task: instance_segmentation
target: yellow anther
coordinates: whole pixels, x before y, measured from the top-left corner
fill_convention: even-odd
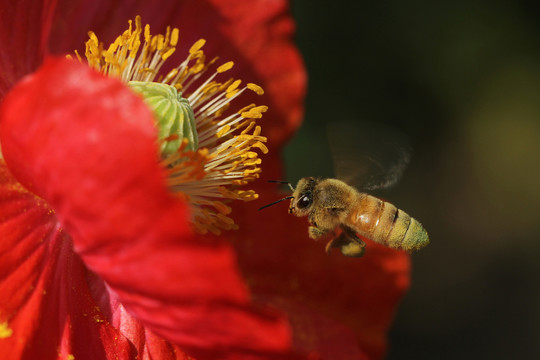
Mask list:
[[[199,39],[199,40],[195,42],[192,46],[189,51],[190,54],[193,54],[197,52],[205,45],[206,41],[205,39]]]
[[[204,68],[204,64],[200,63],[198,63],[190,68],[190,72],[194,74],[197,73],[201,72]]]
[[[232,208],[224,204],[223,202],[219,201],[213,201],[212,203],[213,207],[217,210],[222,214],[226,215],[231,213],[232,212]]]
[[[262,113],[260,110],[256,109],[249,110],[251,111],[241,113],[241,116],[244,118],[257,119],[262,118]]]
[[[136,29],[135,31],[140,33],[140,32],[142,28],[142,23],[140,14],[135,17],[135,21]],[[130,24],[130,33],[131,31],[131,22]]]
[[[158,36],[157,34],[157,48],[158,50],[162,50],[164,47],[165,43],[165,39],[163,35],[159,34]]]
[[[261,132],[261,126],[256,126],[255,130],[253,134],[255,136],[259,136]],[[265,140],[266,142],[266,137]]]
[[[190,60],[194,60],[197,59],[197,61],[198,61],[205,58],[204,52],[201,50],[196,52],[195,51],[192,55],[191,53],[188,59]]]
[[[250,125],[249,124],[254,120],[252,119],[246,119],[243,121],[238,123],[236,127],[238,128],[236,129],[241,129],[246,127]]]
[[[216,136],[219,138],[226,134],[231,129],[230,125],[227,125],[223,127],[217,132]]]
[[[252,130],[254,126],[255,128],[255,121],[251,121],[246,129],[245,129],[240,133],[243,135],[247,134],[247,133]]]
[[[241,80],[236,80],[229,86],[227,88],[226,92],[228,93],[233,91],[236,90],[241,83]]]
[[[137,54],[139,48],[141,44],[140,40],[137,37],[132,43],[130,47],[129,46],[130,54],[129,56],[132,58],[135,58]]]
[[[174,53],[176,49],[174,48],[170,48],[169,50],[165,52],[162,56],[162,59],[165,60],[168,58]]]
[[[258,198],[258,194],[256,193],[252,190],[242,191],[244,190],[237,190],[236,192],[238,197],[246,201],[250,201],[254,200]]]
[[[252,147],[257,148],[259,148],[264,154],[268,153],[268,148],[261,142],[257,142],[253,144]]]
[[[233,78],[229,78],[228,80],[222,83],[217,83],[219,86],[218,91],[225,91],[235,80]]]
[[[262,95],[264,94],[264,90],[259,86],[253,83],[249,83],[245,86],[247,86],[247,88],[253,91],[258,95]]]
[[[172,29],[171,38],[170,42],[171,46],[176,46],[178,42],[179,36],[179,29],[177,28]]]
[[[152,36],[151,39],[151,43],[150,41],[149,47],[152,52],[157,50],[158,37],[156,36]]]
[[[93,31],[89,31],[88,33],[91,43],[96,45],[97,47],[98,43],[98,39],[96,35]]]
[[[258,165],[262,163],[262,160],[258,158],[257,159],[249,160],[244,161],[244,165],[247,166],[251,166]]]
[[[256,169],[248,169],[244,170],[244,174],[245,176],[248,175],[258,174],[262,172],[262,169],[258,168],[254,168]]]
[[[264,105],[259,106],[255,107],[252,109],[258,111],[262,113],[267,111],[268,110],[268,106]]]
[[[217,71],[218,73],[222,73],[229,70],[234,66],[234,62],[230,61],[226,63],[225,63],[218,67]]]
[[[229,99],[236,95],[239,91],[239,89],[237,89],[230,92],[227,92],[226,94],[226,98]]]
[[[146,43],[150,43],[151,41],[150,27],[149,24],[146,24],[144,30],[144,38]]]
[[[117,40],[115,42],[111,43],[108,49],[107,50],[108,53],[115,53],[118,48],[120,44],[117,37]]]
[[[238,111],[238,114],[240,114],[244,112],[246,112],[255,107],[257,105],[253,104],[249,104],[251,105],[246,106]]]
[[[170,26],[167,26],[166,31],[165,37],[164,41],[166,47],[167,46],[170,44],[170,38],[171,30]]]
[[[220,57],[214,57],[213,59],[208,62],[206,67],[208,68],[209,67],[213,65],[219,58]]]
[[[214,92],[218,91],[218,90],[220,86],[219,84],[213,81],[209,83],[201,89],[201,92],[208,94],[214,93]]]
[[[241,179],[237,180],[233,180],[232,184],[234,185],[241,186],[248,184],[248,181],[244,179]]]

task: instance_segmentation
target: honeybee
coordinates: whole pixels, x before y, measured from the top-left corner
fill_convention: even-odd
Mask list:
[[[364,237],[392,248],[409,251],[420,249],[429,243],[427,232],[419,222],[392,204],[360,191],[338,179],[318,179],[307,176],[299,181],[292,196],[288,212],[299,217],[307,216],[310,224],[308,231],[311,239],[319,239],[330,234],[335,236],[326,244],[326,251],[330,252],[332,248],[340,248],[343,255],[357,257],[364,255],[365,249],[365,244],[360,237]]]
[[[361,257],[365,252],[365,242],[360,238],[364,237],[391,248],[403,250],[410,252],[425,247],[429,242],[427,232],[419,222],[392,204],[358,190],[344,181],[332,178],[321,179],[312,177],[301,178],[294,189],[288,182],[272,181],[289,185],[294,194],[262,207],[258,210],[260,210],[284,200],[290,199],[289,213],[300,217],[307,216],[310,224],[308,231],[311,238],[317,240],[328,236],[332,237],[326,245],[326,252],[330,253],[333,248],[339,248],[344,256]],[[376,184],[372,175],[364,188],[374,189],[380,187],[387,187],[395,183],[401,174],[408,161],[408,151],[403,151],[404,147],[399,147],[398,152],[394,152],[396,160],[386,168],[382,167],[380,160],[382,156],[368,156],[369,162],[376,165],[370,167],[381,173]],[[352,167],[350,162],[337,158],[335,162],[338,170]]]

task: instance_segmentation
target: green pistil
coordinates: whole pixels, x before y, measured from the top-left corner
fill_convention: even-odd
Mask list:
[[[186,149],[195,151],[198,147],[198,139],[193,111],[187,99],[183,98],[176,88],[170,85],[161,83],[137,81],[130,81],[129,84],[132,89],[143,96],[145,102],[152,110],[156,119],[159,132],[160,150],[163,158],[178,151],[183,139],[188,139],[188,144]]]

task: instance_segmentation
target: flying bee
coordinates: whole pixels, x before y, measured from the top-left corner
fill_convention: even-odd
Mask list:
[[[360,192],[353,187],[338,179],[318,179],[310,177],[301,178],[294,190],[288,212],[299,217],[307,216],[310,224],[308,231],[311,239],[319,239],[328,235],[334,236],[326,245],[326,251],[330,252],[331,248],[340,248],[342,253],[347,256],[360,257],[365,253],[365,244],[360,237],[364,237],[392,248],[409,251],[420,249],[429,243],[427,232],[418,221],[393,205],[369,194]]]
[[[391,248],[409,251],[417,250],[429,244],[427,232],[419,222],[392,204],[358,190],[344,181],[332,178],[320,179],[306,176],[300,180],[294,189],[288,182],[273,181],[288,184],[292,191],[292,195],[260,208],[260,210],[284,200],[290,199],[289,213],[300,217],[307,216],[310,225],[308,231],[311,238],[317,240],[328,236],[332,237],[325,247],[328,254],[333,248],[339,248],[344,256],[361,257],[365,252],[365,243],[361,238],[367,238]],[[396,146],[397,151],[391,151],[395,159],[383,167],[383,154],[375,152],[364,156],[363,164],[370,164],[371,172],[379,175],[363,175],[365,188],[372,189],[391,186],[396,182],[408,162],[409,152],[405,146]],[[343,173],[354,167],[353,163],[342,157],[334,158],[337,171]],[[341,125],[349,134],[353,134],[347,125]]]

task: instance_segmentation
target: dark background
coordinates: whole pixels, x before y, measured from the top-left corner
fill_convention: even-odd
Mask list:
[[[412,160],[400,183],[386,193],[385,197],[421,221],[430,234],[431,244],[413,256],[412,286],[400,306],[391,332],[388,359],[531,359],[539,356],[540,324],[540,189],[540,6],[538,2],[512,1],[461,1],[436,2],[424,0],[400,1],[328,1],[292,0],[292,11],[297,23],[297,43],[304,57],[310,80],[304,124],[286,149],[287,179],[293,182],[304,176],[332,176],[332,164],[326,137],[326,122],[340,120],[369,121],[387,124],[407,135],[414,149]]]

